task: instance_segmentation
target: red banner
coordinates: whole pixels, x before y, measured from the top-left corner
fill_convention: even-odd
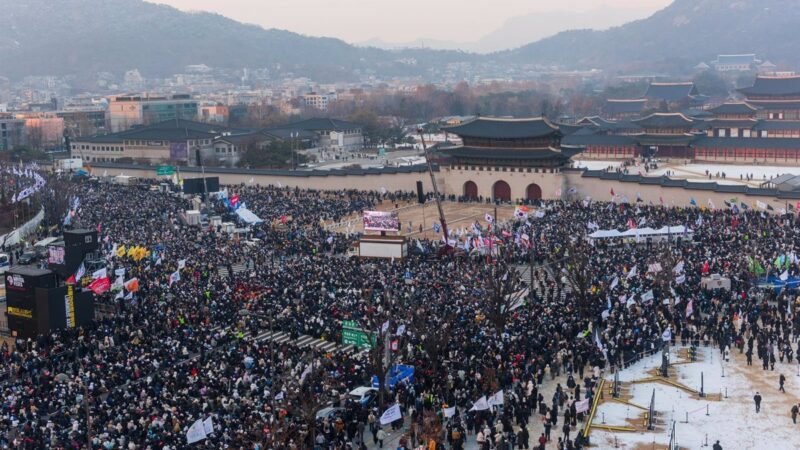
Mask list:
[[[110,290],[111,285],[108,277],[104,277],[96,279],[89,284],[89,289],[93,291],[96,295],[100,295]]]

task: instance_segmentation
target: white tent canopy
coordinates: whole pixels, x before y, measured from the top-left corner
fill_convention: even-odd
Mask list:
[[[253,224],[262,223],[263,221],[251,211],[249,209],[240,207],[241,208],[236,209],[236,213],[240,219],[249,224]]]
[[[694,234],[692,230],[685,226],[677,226],[663,227],[659,229],[647,228],[635,228],[622,232],[615,230],[599,230],[589,235],[590,239],[626,238],[638,238],[645,237],[666,236],[675,235],[673,236],[689,235]]]

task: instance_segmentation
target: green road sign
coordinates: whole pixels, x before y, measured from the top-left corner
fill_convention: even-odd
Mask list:
[[[359,348],[364,348],[368,349],[373,347],[376,342],[374,336],[371,336],[358,327],[358,324],[354,321],[343,321],[342,342],[343,345],[354,345]]]
[[[167,165],[163,165],[161,166],[157,166],[156,171],[156,175],[159,176],[169,176],[173,175],[174,171],[174,167],[172,166]]]

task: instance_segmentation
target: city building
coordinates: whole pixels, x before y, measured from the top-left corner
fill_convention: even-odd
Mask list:
[[[292,123],[282,126],[268,129],[263,131],[285,135],[311,133],[315,136],[309,150],[326,153],[342,154],[346,152],[360,151],[364,149],[364,138],[361,125],[337,119],[323,118],[314,118]]]
[[[568,165],[570,157],[561,151],[562,134],[558,127],[543,118],[514,119],[479,117],[471,121],[443,129],[447,133],[456,135],[462,140],[462,145],[439,145],[436,150],[441,176],[447,192],[454,192],[468,199],[490,199],[494,201],[536,200],[555,196],[562,185],[561,169]]]
[[[27,145],[38,150],[53,150],[62,151],[64,139],[64,119],[59,117],[54,113],[27,113],[23,114],[17,114],[17,118],[24,120]]]
[[[198,120],[208,123],[227,124],[229,120],[229,110],[228,106],[216,103],[211,104],[202,104],[199,108]]]
[[[196,120],[198,116],[198,102],[187,94],[178,94],[167,96],[153,96],[133,94],[129,95],[114,96],[109,98],[108,115],[108,122],[112,132],[124,131],[138,125],[149,125],[175,119],[188,120]]]
[[[712,62],[712,66],[719,72],[729,72],[731,71],[744,72],[752,70],[762,62],[756,59],[756,54],[739,54],[737,55],[718,55],[717,59]]]
[[[9,114],[0,114],[0,151],[6,151],[23,146],[26,144],[25,120],[16,118]]]
[[[71,151],[73,156],[80,157],[89,162],[138,162],[150,164],[169,164],[191,166],[196,166],[196,152],[199,150],[202,160],[217,163],[213,144],[214,139],[230,132],[226,127],[215,125],[177,119],[146,126],[142,126],[116,133],[77,138],[71,142]]]
[[[302,96],[302,100],[304,105],[321,111],[327,111],[330,103],[336,100],[336,93],[322,94],[312,92]]]
[[[84,107],[58,111],[54,112],[56,116],[64,120],[64,126],[69,136],[73,138],[83,136],[89,136],[105,132],[107,129],[107,120],[105,108],[98,106],[96,107]]]

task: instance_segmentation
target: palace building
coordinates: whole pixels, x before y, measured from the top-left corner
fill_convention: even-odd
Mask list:
[[[639,119],[632,118],[630,114],[608,113],[608,103],[605,108],[606,114],[621,117],[618,121],[596,117],[585,118],[577,123],[578,127],[560,127],[565,134],[561,146],[581,153],[581,158],[608,159],[628,159],[644,156],[685,159],[700,162],[722,162],[760,164],[800,164],[800,77],[758,76],[753,86],[738,91],[746,97],[743,101],[726,103],[706,110],[693,110],[682,113],[655,113]],[[696,93],[689,84],[676,83],[669,86],[657,86],[658,96],[676,98],[679,94],[697,98]]]
[[[479,117],[461,125],[444,128],[445,133],[457,135],[464,144],[438,146],[436,158],[440,168],[441,182],[445,184],[446,192],[459,193],[467,199],[490,199],[496,201],[536,200],[555,197],[562,184],[561,169],[569,165],[570,156],[562,152],[561,143],[562,134],[559,127],[542,118],[509,119],[501,118]]]

